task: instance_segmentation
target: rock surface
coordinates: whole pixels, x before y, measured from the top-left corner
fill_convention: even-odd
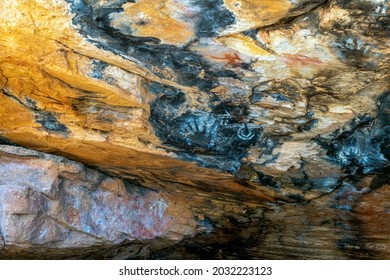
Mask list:
[[[269,204],[265,207],[244,205],[238,201],[230,205],[225,201],[219,201],[211,194],[203,201],[195,196],[190,200],[184,196],[152,191],[117,178],[113,178],[67,159],[17,147],[1,145],[0,150],[0,231],[1,242],[0,258],[36,258],[40,259],[85,258],[99,259],[106,258],[122,259],[135,258],[166,259],[211,258],[224,259],[260,258],[277,259],[294,258],[317,259],[342,259],[349,258],[376,259],[389,257],[390,227],[390,185],[373,190],[361,185],[345,183],[333,193],[306,203]]]
[[[203,242],[210,250],[220,233],[222,242],[236,249],[228,230],[234,229],[242,239],[257,236],[258,243],[246,244],[238,257],[291,257],[318,258],[389,257],[388,241],[388,206],[379,194],[387,195],[390,165],[390,80],[389,76],[390,44],[389,0],[287,0],[267,1],[193,0],[113,1],[77,0],[17,0],[5,2],[0,8],[0,134],[2,142],[62,156],[80,162],[137,187],[155,191],[147,201],[165,196],[187,206],[193,218],[197,216],[196,238],[182,241],[162,257],[174,256],[175,252],[186,254]],[[286,225],[281,232],[289,241],[275,240],[272,226],[277,220]],[[329,244],[322,242],[311,251],[304,251],[316,238],[329,238]],[[351,195],[354,204],[340,210],[337,204]],[[303,232],[302,221],[287,218],[305,216],[309,235]],[[376,238],[370,224],[383,236],[383,244]],[[314,216],[317,211],[326,213],[327,220]],[[199,226],[211,236],[202,239]],[[167,228],[156,228],[159,237]],[[235,228],[235,220],[241,226],[246,230]],[[117,243],[105,236],[110,245]],[[223,253],[219,258],[234,256]],[[378,216],[378,220],[364,217]],[[138,240],[149,239],[140,235]]]
[[[153,191],[132,185],[122,180],[110,177],[63,158],[11,146],[0,146],[0,234],[2,238],[0,257],[18,250],[40,254],[45,258],[45,252],[51,252],[53,256],[64,257],[76,254],[82,255],[85,248],[90,255],[93,247],[98,256],[109,255],[108,249],[123,246],[154,246],[173,243],[187,236],[193,236],[196,232],[196,222],[191,211],[186,205],[178,203]],[[137,256],[137,251],[132,251],[122,257]],[[159,243],[153,245],[153,240],[161,238]]]
[[[195,238],[185,240],[169,248],[152,253],[150,257],[154,259],[180,259],[184,257],[198,259],[336,259],[390,259],[390,202],[390,185],[386,185],[378,189],[372,191],[345,183],[341,188],[333,193],[307,203],[283,204],[264,210],[262,214],[256,217],[248,214],[244,217],[236,216],[231,218],[233,228],[230,232],[214,230],[212,234],[206,235],[199,235]]]

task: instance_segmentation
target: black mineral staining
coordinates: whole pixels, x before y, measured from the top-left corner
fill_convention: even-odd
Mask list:
[[[252,103],[254,103],[261,102],[261,101],[264,97],[264,92],[261,90],[257,90],[257,87],[255,87],[253,91],[253,93],[251,98]]]
[[[194,220],[197,222],[198,226],[204,229],[204,231],[208,232],[212,232],[214,227],[213,223],[212,222],[209,218],[205,217],[202,219],[197,218],[199,217],[194,217]]]
[[[242,103],[237,104],[230,102],[220,102],[219,104],[215,106],[211,106],[213,113],[220,117],[224,119],[223,123],[227,124],[233,121],[234,122],[245,122],[245,121],[248,117],[249,112],[248,109],[247,105]]]
[[[256,131],[249,128],[244,124],[234,123],[234,120],[227,118],[227,123],[223,122],[225,118],[217,115],[199,111],[197,112],[189,112],[174,119],[170,125],[172,129],[173,133],[169,134],[167,141],[175,145],[190,149],[191,151],[209,154],[223,154],[233,158],[244,152],[254,140],[256,135]]]
[[[185,93],[173,88],[150,82],[147,86],[149,92],[156,97],[150,104],[151,108],[150,121],[157,135],[165,145],[174,147],[182,158],[198,162],[201,166],[216,167],[224,170],[235,171],[239,166],[240,160],[246,153],[249,147],[256,144],[262,136],[262,128],[254,125],[247,121],[248,110],[246,105],[223,102],[217,98],[214,106],[209,105],[209,110],[195,110],[188,107]],[[131,56],[135,62],[148,69],[158,76],[165,79],[172,79],[171,73],[175,78],[176,82],[183,85],[196,87],[203,91],[209,91],[219,85],[218,78],[228,78],[239,79],[238,75],[232,71],[222,68],[216,68],[201,56],[190,50],[189,46],[179,47],[161,43],[159,39],[146,37],[135,37],[111,26],[111,19],[114,14],[123,12],[122,5],[124,1],[112,1],[106,4],[94,1],[68,0],[74,14],[73,23],[79,26],[81,34],[100,48],[111,51],[119,55]],[[222,0],[213,1],[209,0],[201,0],[193,4],[201,10],[197,32],[198,37],[206,37],[213,36],[229,25],[234,24],[234,15],[224,7]],[[40,120],[48,130],[57,131],[64,127],[55,122],[55,118],[51,115],[52,119],[44,121]],[[101,79],[105,65],[94,61],[92,76]]]
[[[298,204],[305,203],[306,201],[304,197],[302,195],[298,194],[290,194],[286,196],[288,197],[287,198],[291,200],[295,203]]]
[[[222,155],[233,159],[242,155],[249,146],[254,143],[257,138],[261,133],[261,129],[252,128],[247,124],[238,123],[229,116],[224,116],[202,111],[189,111],[181,115],[171,118],[165,117],[158,113],[162,108],[160,103],[157,110],[152,108],[151,121],[154,126],[159,137],[164,139],[167,144],[185,149],[192,153],[198,153],[210,155]],[[166,98],[163,108],[169,108]]]
[[[128,1],[97,1],[67,0],[74,14],[73,23],[78,26],[82,35],[98,47],[126,57],[146,68],[161,78],[173,80],[182,85],[194,87],[210,94],[210,102],[201,109],[191,107],[185,92],[161,84],[146,82],[145,87],[152,96],[150,104],[150,121],[156,134],[164,145],[171,148],[182,159],[196,162],[200,165],[234,173],[238,178],[243,159],[251,147],[260,148],[262,156],[267,156],[267,163],[277,160],[279,154],[273,155],[274,148],[286,138],[265,135],[261,126],[253,124],[249,116],[249,103],[260,103],[266,98],[276,107],[294,103],[301,100],[302,88],[292,81],[266,81],[253,88],[252,95],[247,97],[227,100],[212,91],[219,83],[220,78],[241,79],[236,73],[223,67],[211,64],[201,56],[191,50],[191,42],[181,47],[161,43],[158,38],[144,37],[137,37],[111,26],[111,18],[117,13],[123,13],[122,4]],[[316,139],[323,145],[330,163],[338,165],[349,176],[372,174],[377,177],[376,186],[382,182],[383,174],[389,170],[389,93],[384,93],[378,100],[378,116],[358,118],[327,139]],[[200,11],[200,16],[196,29],[198,38],[214,36],[235,23],[234,15],[224,7],[222,0],[193,0]],[[375,62],[366,61],[365,56],[370,51],[370,47],[352,32],[346,35],[344,27],[342,30],[331,30],[339,40],[335,48],[349,63],[369,69],[375,66]],[[333,177],[311,178],[303,171],[293,178],[288,178],[290,184],[301,190],[317,189],[325,192],[333,190],[339,183],[340,178]],[[57,121],[54,114],[37,112],[37,120],[47,131],[59,133],[68,133],[67,127]],[[264,172],[255,172],[253,179],[258,183],[278,190],[286,182],[285,178],[275,178]],[[309,113],[305,116],[301,115],[295,128],[297,132],[310,131],[319,122]],[[92,76],[101,80],[105,65],[95,61]],[[347,8],[363,1],[344,1]],[[254,38],[256,33],[253,29],[245,34]],[[321,4],[324,0],[318,0],[315,4]],[[242,93],[233,94],[243,97]],[[376,22],[381,22],[379,15]]]
[[[149,92],[158,96],[175,96],[183,92],[177,89],[172,87],[166,86],[160,85],[162,84],[151,82],[153,83],[145,83],[144,85],[148,88],[148,92]]]
[[[304,192],[312,190],[320,191],[322,193],[328,193],[333,191],[340,184],[340,180],[337,176],[317,177],[308,176],[305,168],[304,164],[301,168],[301,176],[289,177],[294,187]],[[287,179],[284,183],[289,183]]]
[[[96,18],[95,16],[96,27],[98,28],[111,38],[111,40],[115,40],[116,43],[122,47],[119,49],[125,49],[129,45],[135,45],[152,44],[156,44],[160,43],[160,39],[151,37],[143,37],[133,36],[127,33],[125,33],[118,29],[114,28],[110,25],[110,15],[124,11],[120,8],[105,8],[101,9],[97,9]]]
[[[316,125],[319,121],[317,119],[313,119],[309,121],[303,125],[298,127],[298,131],[300,132],[309,131],[316,126]]]
[[[386,91],[382,95],[378,97],[378,114],[377,118],[370,121],[360,122],[354,122],[355,126],[343,132],[330,142],[328,155],[332,161],[338,164],[349,174],[363,174],[382,173],[389,169],[390,165],[390,125],[389,121],[390,99],[390,91]]]
[[[267,175],[260,171],[256,170],[253,166],[246,164],[248,165],[241,165],[239,170],[235,174],[237,181],[241,183],[241,184],[245,184],[249,182],[253,182],[275,189],[279,189],[281,188],[281,184],[278,180],[271,176]]]
[[[149,92],[155,94],[156,98],[151,104],[151,110],[150,121],[154,129],[156,134],[165,144],[176,148],[180,148],[179,154],[184,158],[189,160],[196,161],[203,166],[212,167],[216,167],[234,172],[239,166],[240,159],[245,155],[249,147],[257,143],[262,138],[262,128],[246,122],[248,112],[248,108],[242,104],[235,104],[227,102],[221,102],[215,106],[210,106],[211,111],[194,110],[188,107],[185,94],[176,89],[168,87],[155,83],[149,83],[148,88]]]
[[[93,60],[92,67],[91,66],[92,70],[91,77],[98,79],[102,79],[103,77],[103,72],[104,70],[107,66],[108,65],[104,62],[96,60]]]
[[[198,0],[193,2],[201,8],[200,16],[199,21],[197,27],[197,37],[212,37],[218,35],[224,29],[228,26],[234,24],[235,20],[234,14],[225,8],[223,0]]]
[[[339,179],[340,178],[328,176],[330,177],[326,177],[316,178],[311,180],[311,184],[314,189],[318,189],[323,190],[329,192],[336,188],[338,186],[339,182]]]
[[[258,40],[257,37],[259,30],[260,29],[252,29],[244,31],[243,30],[242,34],[251,38],[255,40],[256,41]]]
[[[378,5],[377,5],[370,1],[362,0],[339,0],[338,2],[337,0],[339,6],[345,9],[349,9],[356,10],[364,11],[369,14],[375,10]]]
[[[375,3],[372,1],[359,0],[353,1],[347,1],[339,0],[337,4],[348,12],[353,23],[336,24],[326,31],[332,33],[337,38],[334,47],[334,51],[343,62],[361,69],[376,71],[381,68],[388,66],[384,63],[385,57],[380,49],[386,49],[386,40],[390,35],[390,20],[387,12],[387,3]]]
[[[71,5],[71,11],[76,14],[73,19],[74,24],[79,26],[80,31],[84,36],[88,40],[94,43],[99,47],[119,55],[131,56],[142,65],[162,78],[170,78],[165,76],[156,69],[170,69],[176,76],[176,81],[181,84],[188,86],[195,86],[202,90],[209,90],[218,85],[218,77],[229,77],[239,79],[238,75],[232,71],[224,69],[215,69],[201,56],[190,50],[187,46],[179,47],[165,44],[161,44],[159,38],[145,37],[138,37],[123,33],[121,30],[113,28],[110,24],[110,16],[115,13],[119,13],[123,12],[122,5],[124,1],[114,1],[108,5],[102,6],[94,2],[78,0],[67,0]],[[206,10],[202,15],[210,24],[199,24],[206,28],[201,34],[210,34],[212,28],[223,26],[225,21],[230,22],[232,21],[225,19],[226,12],[218,2],[222,2],[222,0],[216,1],[201,1],[196,3],[202,8],[212,8],[212,10]],[[217,18],[222,16],[218,25],[216,20],[209,18],[215,13]],[[204,74],[204,78],[199,77],[201,73]]]
[[[266,81],[261,83],[252,89],[251,102],[256,103],[261,102],[265,98],[270,98],[282,104],[287,102],[292,103],[299,95],[299,88],[295,85],[290,82],[286,81],[282,83],[278,82],[270,81]]]
[[[382,127],[378,122],[374,122],[372,127],[367,127],[354,130],[349,136],[339,138],[332,141],[331,147],[329,154],[335,162],[339,164],[350,173],[354,174],[357,173],[368,174],[379,171],[389,166],[389,155],[387,151],[389,148],[389,143],[390,127]]]
[[[150,43],[159,43],[160,39],[149,37],[136,37],[129,34],[123,34],[120,30],[113,28],[110,24],[110,16],[111,14],[123,12],[122,5],[124,1],[114,1],[110,3],[110,5],[101,6],[95,3],[92,3],[81,0],[67,0],[67,2],[71,4],[71,10],[74,15],[73,19],[73,23],[78,26],[81,33],[90,41],[94,42],[98,47],[112,51],[118,54],[126,54],[126,51],[129,45],[135,46]]]
[[[156,95],[156,99],[151,106],[151,115],[150,119],[152,123],[157,127],[155,128],[164,127],[173,118],[177,116],[179,110],[185,105],[186,99],[185,94],[177,89],[165,86],[155,83],[151,83],[146,85],[148,88],[149,92]],[[158,128],[157,132],[161,130]]]
[[[37,102],[29,97],[25,97],[24,99],[20,99],[12,94],[12,92],[4,88],[0,90],[5,94],[5,95],[19,104],[25,107],[34,113],[36,122],[42,125],[43,128],[47,131],[61,134],[66,137],[68,136],[69,132],[66,126],[62,124],[58,121],[53,113],[44,111],[38,107]]]
[[[289,2],[294,2],[295,5],[294,6],[290,11],[290,13],[292,13],[296,11],[299,11],[303,9],[312,9],[324,3],[325,2],[329,2],[325,0],[311,0],[309,1],[291,1]],[[312,14],[305,14],[305,17],[310,16],[312,16]]]
[[[379,108],[378,109],[378,118],[383,125],[385,125],[389,126],[390,124],[390,91],[386,91],[378,97]]]
[[[335,53],[344,61],[350,65],[372,71],[375,71],[378,67],[376,63],[372,58],[372,55],[368,56],[371,51],[372,46],[363,41],[363,39],[358,36],[351,34],[346,34],[338,35],[335,46]],[[378,56],[382,56],[381,54],[377,53]]]
[[[66,136],[70,133],[66,126],[59,122],[56,118],[53,113],[41,111],[36,111],[35,114],[36,122],[42,125],[42,126],[46,131],[56,133],[62,134],[62,135]]]
[[[223,70],[219,71],[211,69],[211,65],[200,56],[191,51],[186,48],[180,48],[170,45],[163,44],[157,45],[146,45],[134,47],[129,46],[128,52],[142,62],[152,71],[157,75],[163,78],[168,78],[160,73],[155,71],[152,66],[154,66],[159,69],[167,68],[171,70],[176,74],[178,83],[188,86],[195,86],[202,90],[207,91],[217,86],[218,84],[217,77],[225,77],[238,78],[237,74],[228,70]],[[205,74],[204,79],[199,76],[203,70]]]
[[[274,93],[270,95],[274,100],[282,102],[290,102],[292,101],[291,98],[288,97],[283,95],[283,94],[278,93]]]
[[[0,145],[19,146],[11,140],[5,137],[1,136],[0,137]]]
[[[258,171],[257,174],[257,182],[261,184],[269,187],[275,189],[280,189],[281,187],[281,183],[277,181],[274,177],[267,175],[262,172]]]
[[[365,192],[356,187],[355,182],[348,177],[341,182],[339,187],[334,192],[331,207],[341,214],[337,218],[333,220],[333,224],[340,231],[340,238],[336,241],[336,245],[343,253],[347,257],[352,254],[355,259],[359,255],[366,259],[372,252],[365,249],[364,238],[365,234],[361,232],[362,226],[361,222],[356,215],[352,214],[354,209],[359,204],[362,194],[363,196]]]
[[[384,176],[381,174],[373,176],[373,177],[369,186],[370,190],[374,190],[379,188],[383,186],[384,184],[389,183],[390,177],[390,168],[388,168],[387,172],[387,176]]]
[[[26,96],[25,99],[25,106],[29,108],[30,110],[34,110],[35,111],[39,110],[39,109],[37,105],[36,101]]]

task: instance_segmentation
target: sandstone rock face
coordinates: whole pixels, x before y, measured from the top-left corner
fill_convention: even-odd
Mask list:
[[[7,255],[7,251],[12,253],[20,251],[39,253],[42,258],[48,257],[43,252],[48,251],[58,257],[66,257],[73,254],[81,254],[86,247],[91,254],[91,248],[95,248],[98,253],[101,249],[100,255],[109,254],[107,250],[122,244],[127,244],[131,248],[131,242],[138,243],[144,242],[143,247],[152,246],[150,240],[160,238],[168,244],[180,240],[184,237],[194,235],[196,231],[196,223],[193,219],[193,215],[186,206],[175,203],[175,208],[173,212],[169,209],[173,201],[155,192],[132,185],[119,179],[112,178],[74,162],[58,157],[44,154],[29,150],[7,146],[0,146],[1,165],[0,172],[0,229],[2,240],[2,250],[0,256]],[[128,253],[135,258],[137,252]]]
[[[169,198],[188,206],[188,226],[197,228],[177,237],[209,232],[211,244],[220,233],[228,244],[226,232],[235,227],[231,219],[241,221],[248,232],[239,232],[246,238],[254,227],[260,227],[271,236],[272,230],[266,226],[278,221],[286,224],[285,235],[301,232],[302,227],[285,217],[299,215],[307,216],[307,224],[318,227],[318,234],[329,223],[312,216],[312,211],[325,211],[331,220],[344,215],[347,222],[340,235],[329,237],[334,248],[318,257],[354,257],[354,253],[341,253],[347,246],[342,236],[350,229],[352,216],[363,223],[367,232],[374,221],[358,216],[370,208],[359,204],[376,203],[379,208],[372,211],[384,225],[389,219],[384,201],[380,196],[389,180],[390,157],[389,0],[283,0],[269,1],[193,0],[113,1],[77,0],[17,0],[5,2],[0,8],[0,134],[2,142],[62,156],[89,166],[135,186],[155,191],[143,199],[151,203],[161,196],[168,209],[180,212],[181,206],[169,207]],[[262,241],[241,254],[250,257],[316,257],[315,253],[304,251],[287,253],[285,246],[307,246],[314,241],[302,233],[302,243],[287,244],[262,236]],[[104,202],[108,193],[81,189],[72,181],[72,197],[79,197],[85,191],[91,194],[91,216],[102,210],[96,205]],[[170,241],[170,223],[135,238],[141,240],[162,236]],[[100,232],[97,225],[95,235],[112,245],[131,239],[118,237],[119,227],[109,234]],[[332,210],[341,198],[335,195],[346,188],[355,204],[342,210]],[[132,211],[137,197],[128,196],[129,209],[120,208],[126,200],[118,200],[115,212]],[[190,254],[185,248],[197,242],[184,239],[174,252]],[[356,257],[384,257],[386,250],[370,255],[359,254],[364,246],[356,245]],[[280,244],[275,254],[266,254],[265,243]],[[129,217],[125,222],[127,230],[140,232]],[[352,239],[363,242],[360,230]],[[263,248],[263,253],[256,253],[254,248]],[[319,248],[331,247],[320,242]],[[349,217],[348,211],[358,211]]]
[[[75,162],[58,157],[16,147],[2,145],[0,149],[0,192],[1,196],[0,221],[0,235],[1,239],[0,258],[37,258],[41,259],[78,258],[148,258],[167,259],[190,258],[270,258],[274,259],[295,258],[325,259],[330,258],[388,258],[389,245],[390,193],[388,184],[374,191],[364,186],[368,183],[356,186],[346,182],[335,192],[304,204],[291,204],[262,206],[244,205],[238,201],[233,204],[219,200],[212,195],[203,200],[194,197],[191,201],[182,196],[149,190],[120,179],[110,177]]]

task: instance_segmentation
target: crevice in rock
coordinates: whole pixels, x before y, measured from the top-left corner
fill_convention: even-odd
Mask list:
[[[40,124],[46,131],[61,134],[66,137],[69,135],[69,131],[67,127],[63,124],[58,121],[54,113],[43,110],[36,106],[35,101],[27,97],[26,96],[24,102],[16,96],[9,90],[5,88],[1,88],[4,95],[31,111],[35,115],[35,119],[36,123]]]

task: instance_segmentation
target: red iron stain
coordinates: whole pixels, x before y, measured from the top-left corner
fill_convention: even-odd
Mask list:
[[[235,52],[233,53],[224,53],[223,56],[210,56],[210,58],[217,60],[221,60],[225,62],[225,66],[228,65],[230,65],[234,67],[240,67],[242,62],[242,60],[240,56]]]
[[[285,54],[282,56],[282,60],[289,64],[299,64],[303,66],[314,65],[319,65],[323,63],[320,59],[303,55]]]

